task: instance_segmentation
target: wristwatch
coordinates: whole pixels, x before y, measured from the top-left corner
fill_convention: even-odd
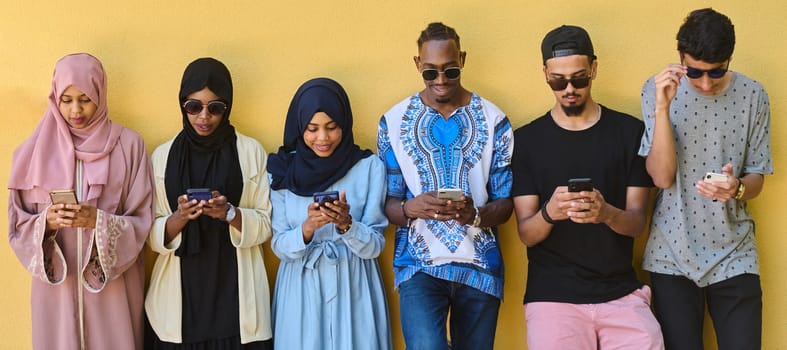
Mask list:
[[[349,217],[349,222],[347,228],[342,230],[337,226],[335,225],[336,230],[340,233],[338,234],[344,234],[349,231],[352,226],[353,220],[352,216],[350,214]]]
[[[229,223],[230,222],[234,219],[236,215],[236,211],[234,206],[231,203],[227,202],[228,207],[225,218],[225,221]]]
[[[745,185],[739,177],[738,180],[739,184],[736,191],[736,192],[733,197],[733,198],[737,200],[741,200],[743,197],[745,193],[746,189]]]

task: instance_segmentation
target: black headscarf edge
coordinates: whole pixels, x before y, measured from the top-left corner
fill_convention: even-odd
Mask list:
[[[182,116],[183,128],[175,138],[169,152],[165,174],[165,188],[170,209],[174,212],[178,208],[177,199],[188,187],[208,187],[212,189],[220,189],[230,202],[237,205],[243,191],[243,182],[236,143],[237,139],[234,128],[229,121],[233,100],[233,87],[229,69],[221,62],[213,58],[206,57],[195,60],[186,67],[181,82],[178,99]],[[182,105],[189,95],[207,87],[226,103],[228,107],[218,127],[211,135],[201,136],[194,130]],[[178,256],[196,254],[200,251],[199,235],[202,230],[227,230],[227,224],[205,217],[190,223],[183,230],[187,232],[187,236],[176,253]],[[192,178],[196,177],[190,163],[193,157],[205,158],[201,163],[209,164],[201,175],[205,178],[204,183],[193,183]]]

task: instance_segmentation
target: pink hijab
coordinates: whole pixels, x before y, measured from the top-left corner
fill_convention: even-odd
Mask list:
[[[89,200],[99,197],[103,186],[107,184],[108,170],[111,165],[109,154],[117,143],[123,127],[108,120],[106,75],[99,60],[91,55],[84,53],[66,55],[57,62],[54,73],[48,107],[33,134],[18,147],[14,153],[8,188],[14,190],[27,190],[38,188],[45,191],[74,188],[76,159],[82,160],[84,165],[84,181],[91,189],[83,199]],[[82,91],[98,107],[89,125],[83,129],[74,129],[69,126],[58,109],[60,97],[66,89],[72,85]],[[122,162],[120,157],[117,161]]]

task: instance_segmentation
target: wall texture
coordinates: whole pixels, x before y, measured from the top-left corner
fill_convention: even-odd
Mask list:
[[[176,96],[184,66],[196,57],[213,56],[225,62],[232,72],[236,90],[232,121],[239,130],[260,140],[269,153],[281,144],[285,112],[293,93],[303,81],[316,76],[331,76],[343,84],[350,95],[356,119],[356,139],[362,146],[375,149],[376,125],[381,114],[394,103],[423,87],[411,59],[416,52],[415,39],[429,21],[442,21],[457,28],[468,56],[462,84],[493,101],[507,113],[516,128],[543,114],[554,102],[551,92],[543,82],[539,46],[546,31],[565,23],[583,25],[592,36],[599,58],[599,70],[593,93],[596,101],[639,117],[639,92],[644,80],[667,64],[679,61],[674,47],[676,30],[689,10],[708,6],[711,2],[690,0],[577,2],[531,1],[372,1],[348,0],[326,1],[131,1],[33,2],[0,0],[0,91],[2,111],[0,136],[0,183],[6,184],[13,150],[34,129],[45,108],[55,61],[66,53],[87,51],[102,59],[109,77],[110,118],[142,133],[150,151],[181,129]],[[772,105],[772,148],[778,174],[767,178],[764,192],[749,204],[756,218],[764,298],[764,349],[787,349],[787,339],[781,334],[787,327],[787,301],[783,297],[787,284],[787,261],[782,250],[787,244],[787,235],[780,233],[780,217],[787,209],[783,196],[787,185],[781,166],[786,159],[785,127],[779,118],[787,111],[787,69],[787,51],[778,36],[787,32],[783,16],[787,11],[787,2],[772,0],[753,2],[713,1],[714,8],[730,16],[736,26],[738,45],[730,67],[761,81],[769,92]],[[30,348],[29,276],[7,244],[0,244],[0,315],[0,349]],[[500,234],[506,263],[506,296],[501,310],[496,349],[525,349],[525,329],[521,303],[526,275],[525,247],[518,241],[513,219],[503,226]],[[391,245],[380,259],[387,282],[396,349],[404,348],[398,323],[398,296],[392,289]],[[272,281],[278,261],[270,252],[267,261]],[[707,327],[705,338],[714,345],[712,327]],[[645,238],[638,239],[636,255],[640,257]],[[7,225],[7,216],[1,215],[0,225]]]

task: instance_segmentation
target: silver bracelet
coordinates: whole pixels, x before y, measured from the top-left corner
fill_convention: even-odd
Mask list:
[[[481,218],[480,211],[479,207],[474,207],[475,213],[474,218],[472,224],[472,226],[476,227],[480,227],[481,222]]]

